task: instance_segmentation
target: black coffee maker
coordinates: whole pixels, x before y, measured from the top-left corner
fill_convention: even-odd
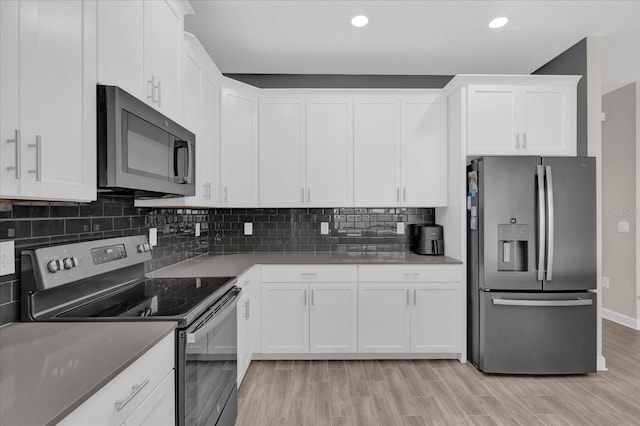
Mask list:
[[[412,249],[415,253],[423,255],[444,255],[444,247],[443,228],[441,225],[433,224],[414,224],[412,227]]]

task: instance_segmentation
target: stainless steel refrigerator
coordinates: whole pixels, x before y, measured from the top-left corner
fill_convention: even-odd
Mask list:
[[[596,243],[595,159],[587,157],[522,157],[483,157],[472,159],[467,167],[468,297],[468,357],[480,370],[490,373],[531,374],[572,374],[596,371],[596,292]]]

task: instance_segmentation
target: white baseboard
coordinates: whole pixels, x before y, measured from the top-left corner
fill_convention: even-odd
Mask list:
[[[606,360],[604,356],[598,356],[597,359],[597,371],[608,371],[608,369],[606,367]]]
[[[603,308],[602,311],[602,317],[625,326],[631,328],[635,330],[640,330],[640,319],[636,319],[616,312],[614,311]]]

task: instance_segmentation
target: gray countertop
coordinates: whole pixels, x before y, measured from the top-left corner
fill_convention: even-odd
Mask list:
[[[334,265],[339,264],[346,264],[361,265],[365,264],[404,265],[459,265],[463,263],[458,260],[444,256],[423,256],[408,252],[389,252],[368,254],[352,253],[247,253],[225,254],[209,254],[196,257],[147,274],[150,278],[181,277],[204,277],[227,276],[238,276],[256,264],[266,265],[309,264],[317,265],[326,264]]]
[[[0,328],[0,424],[8,426],[33,426],[57,423],[164,337],[175,329],[176,322],[118,322],[114,323],[96,322],[74,323],[16,323]]]

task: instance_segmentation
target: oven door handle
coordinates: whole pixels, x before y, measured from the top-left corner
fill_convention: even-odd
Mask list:
[[[217,304],[202,315],[206,318],[202,321],[198,321],[186,330],[186,334],[187,344],[194,343],[198,340],[199,336],[208,332],[219,325],[233,310],[236,305],[242,289],[236,288],[233,295],[232,295],[223,302],[223,308],[219,311],[211,316],[210,315],[209,311],[215,310]]]

